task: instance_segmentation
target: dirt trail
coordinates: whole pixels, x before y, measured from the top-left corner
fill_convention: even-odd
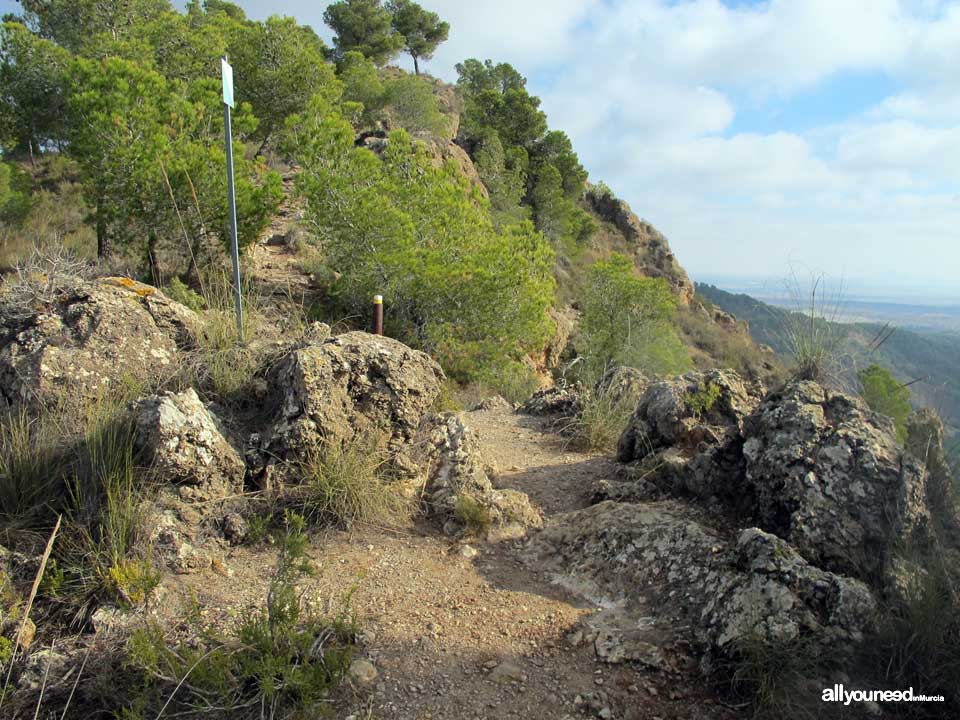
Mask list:
[[[665,678],[628,664],[612,665],[598,662],[591,644],[572,645],[580,620],[597,609],[571,596],[520,560],[525,540],[493,544],[453,542],[425,524],[395,531],[369,529],[353,533],[329,532],[317,537],[312,554],[319,570],[307,588],[307,600],[335,610],[352,591],[352,607],[365,631],[363,653],[380,671],[374,689],[343,700],[336,713],[337,718],[395,718],[399,720],[460,720],[512,718],[555,719],[589,717],[642,719],[735,717],[713,702],[700,686],[669,687]],[[605,457],[571,452],[536,419],[501,409],[467,413],[467,422],[480,433],[486,458],[500,469],[494,484],[527,492],[547,518],[588,505],[592,482],[614,472],[614,463]],[[238,548],[225,559],[228,576],[212,572],[180,578],[184,594],[192,590],[210,615],[233,616],[242,608],[261,604],[273,559],[270,551]]]

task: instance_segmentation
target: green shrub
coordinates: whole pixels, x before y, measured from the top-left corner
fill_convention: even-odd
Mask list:
[[[894,422],[899,440],[904,441],[907,436],[907,419],[912,411],[910,403],[910,390],[894,378],[890,371],[878,365],[874,364],[857,372],[860,394],[872,410],[886,416],[890,417]]]
[[[171,299],[182,304],[197,313],[204,311],[207,307],[205,299],[201,295],[190,288],[177,277],[173,277],[168,285],[164,290],[165,294]]]
[[[441,112],[439,102],[431,83],[427,79],[411,75],[402,75],[397,78],[389,80],[385,83],[384,103],[391,120],[391,127],[399,127],[411,133],[431,133],[437,135],[445,134],[450,124],[449,119]]]
[[[298,140],[293,152],[304,169],[298,186],[307,202],[307,217],[320,238],[328,264],[342,273],[332,290],[345,315],[366,317],[373,294],[385,296],[387,333],[434,354],[458,381],[475,380],[487,359],[518,359],[544,342],[550,329],[546,311],[554,303],[553,254],[548,244],[528,223],[495,230],[486,203],[453,162],[436,168],[425,150],[401,130],[391,133],[382,157],[354,145],[354,130],[343,119],[310,113],[297,121],[293,136]]]
[[[685,394],[684,399],[686,404],[698,418],[710,412],[721,395],[721,388],[713,382],[709,382],[705,384],[701,383],[696,390]]]
[[[358,436],[352,440],[340,442],[322,440],[305,450],[301,459],[295,462],[294,469],[300,480],[300,485],[296,488],[294,504],[307,520],[313,523],[332,524],[348,528],[357,524],[386,523],[396,520],[407,506],[397,487],[391,483],[387,471],[389,456],[385,448],[385,438],[376,435]]]
[[[664,279],[639,277],[631,261],[625,256],[614,254],[609,260],[595,263],[587,271],[581,306],[579,333],[576,344],[580,354],[585,360],[588,381],[596,379],[611,365],[634,367],[657,373],[677,373],[690,368],[691,361],[673,326],[678,302]]]
[[[268,590],[264,607],[251,610],[228,637],[216,628],[200,626],[194,616],[194,635],[172,644],[155,623],[134,633],[128,647],[130,665],[142,673],[145,688],[140,702],[154,714],[168,711],[170,715],[218,713],[243,720],[263,717],[264,708],[270,717],[315,717],[328,711],[332,693],[351,663],[357,627],[349,609],[349,596],[340,615],[326,619],[305,608],[296,582],[313,571],[306,554],[308,544],[303,517],[288,514],[286,531],[277,535],[278,559]]]
[[[457,498],[454,510],[455,517],[473,534],[482,535],[488,531],[492,523],[492,518],[488,510],[475,498],[467,494],[460,494]]]

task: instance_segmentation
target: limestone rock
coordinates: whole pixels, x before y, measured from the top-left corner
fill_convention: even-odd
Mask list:
[[[6,305],[0,301],[0,405],[24,404],[35,411],[68,403],[78,403],[100,397],[109,388],[128,381],[151,382],[170,375],[181,360],[181,351],[195,345],[200,322],[195,313],[170,299],[155,288],[124,278],[106,278],[95,281],[77,280],[37,300],[27,313],[5,312]]]
[[[191,387],[183,393],[169,393],[140,400],[133,406],[137,431],[136,444],[146,456],[158,478],[165,482],[200,485],[210,498],[242,491],[246,466],[240,454],[226,439],[217,419],[206,407]]]
[[[804,636],[824,648],[851,648],[872,624],[876,602],[864,583],[813,567],[785,542],[754,527],[742,531],[734,544],[726,541],[680,504],[669,501],[645,504],[616,503],[609,501],[559,517],[533,540],[534,560],[554,569],[558,580],[596,602],[649,603],[663,610],[650,632],[657,642],[649,642],[640,632],[629,640],[637,652],[648,652],[652,663],[661,661],[654,650],[666,635],[693,621],[693,638],[706,653],[708,668],[712,659],[736,656],[738,642],[747,638],[775,644]]]
[[[426,417],[416,437],[405,452],[407,456],[405,465],[419,469],[424,486],[423,500],[427,513],[454,529],[461,529],[467,524],[465,505],[473,513],[480,515],[480,524],[494,530],[513,526],[522,532],[526,527],[542,527],[542,518],[524,493],[510,489],[500,490],[494,488],[487,473],[487,467],[481,454],[479,436],[463,422],[461,415],[449,412]]]
[[[377,669],[369,660],[361,659],[355,659],[351,664],[348,670],[348,677],[356,684],[362,687],[372,687],[379,676]]]
[[[641,370],[625,366],[614,366],[609,368],[597,382],[594,388],[595,395],[604,395],[617,402],[629,403],[634,408],[651,382],[651,381]]]
[[[269,379],[280,407],[267,441],[269,455],[285,459],[322,438],[329,441],[347,441],[359,434],[382,433],[389,436],[391,448],[395,448],[414,437],[424,414],[439,394],[444,375],[439,365],[427,355],[390,338],[359,332],[351,332],[326,339],[319,344],[303,344],[294,348],[276,367]]]
[[[552,387],[535,392],[520,408],[520,412],[530,415],[539,416],[556,416],[562,418],[573,418],[579,414],[582,408],[580,395],[575,390],[556,387]]]
[[[730,370],[715,370],[705,373],[697,372],[649,385],[618,442],[618,458],[621,462],[648,461],[656,470],[653,476],[670,489],[706,498],[713,496],[735,496],[740,494],[743,474],[742,430],[749,415],[759,404],[763,390],[762,385],[746,381]]]
[[[746,462],[746,484],[755,494],[755,520],[765,529],[787,540],[809,561],[829,569],[861,577],[878,576],[899,546],[927,538],[930,528],[926,466],[899,446],[891,420],[871,412],[859,398],[829,391],[814,382],[797,381],[765,399],[745,428],[743,452]]]

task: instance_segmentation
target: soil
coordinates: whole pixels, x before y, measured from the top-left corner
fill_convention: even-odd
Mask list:
[[[342,611],[347,603],[363,628],[361,655],[375,665],[379,677],[370,685],[342,693],[334,709],[337,719],[390,718],[400,720],[460,720],[514,718],[600,718],[733,720],[741,715],[720,703],[694,669],[677,676],[634,664],[608,664],[597,659],[593,646],[577,639],[583,619],[601,609],[567,592],[522,560],[526,539],[493,543],[444,537],[438,528],[424,522],[399,528],[366,528],[349,532],[330,531],[316,535],[310,552],[319,572],[303,585],[306,600],[329,612]],[[594,482],[616,473],[616,465],[610,457],[573,451],[541,421],[504,408],[467,413],[467,422],[481,434],[485,458],[497,467],[496,486],[525,491],[542,510],[547,524],[559,514],[587,506]],[[165,580],[164,604],[172,613],[193,594],[210,620],[227,622],[245,608],[261,606],[275,558],[269,545],[258,549],[240,547],[229,551],[220,569]]]

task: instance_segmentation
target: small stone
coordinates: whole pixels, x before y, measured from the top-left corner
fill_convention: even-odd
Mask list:
[[[499,683],[522,682],[526,677],[522,669],[517,665],[508,661],[503,661],[491,670],[490,677],[494,681]]]
[[[459,552],[462,557],[469,559],[476,557],[479,553],[477,549],[469,545],[462,545]]]
[[[378,672],[374,665],[367,660],[362,659],[358,659],[353,661],[348,671],[348,675],[352,681],[361,686],[372,686],[376,681],[378,677]]]

